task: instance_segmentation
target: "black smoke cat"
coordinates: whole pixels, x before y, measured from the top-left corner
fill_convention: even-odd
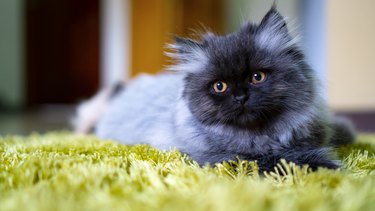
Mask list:
[[[282,158],[300,165],[308,164],[313,170],[318,167],[337,168],[339,164],[330,153],[330,147],[352,142],[354,137],[349,124],[344,121],[339,121],[329,112],[325,103],[320,95],[319,84],[316,74],[305,61],[304,56],[289,33],[284,19],[273,7],[265,16],[260,24],[247,23],[237,32],[223,36],[218,36],[208,33],[199,41],[181,38],[176,38],[176,43],[170,46],[176,51],[171,56],[179,62],[169,68],[172,72],[154,76],[141,76],[130,83],[112,99],[103,117],[99,119],[95,132],[101,138],[114,139],[126,144],[147,143],[162,149],[177,148],[201,164],[221,162],[238,158],[258,161],[261,170],[270,170]]]

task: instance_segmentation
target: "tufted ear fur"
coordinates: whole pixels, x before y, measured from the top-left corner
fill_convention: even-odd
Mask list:
[[[202,44],[199,42],[191,39],[175,36],[176,47],[180,54],[188,54],[193,52],[194,50],[201,49],[203,48]]]
[[[291,47],[296,43],[296,39],[293,38],[288,31],[287,24],[283,16],[276,10],[274,5],[267,13],[262,20],[257,29],[257,34],[256,38],[258,46],[264,49],[271,51],[275,51],[280,52]]]
[[[277,33],[288,35],[288,31],[286,22],[285,21],[283,16],[277,11],[275,7],[272,7],[263,18],[260,24],[259,25],[259,30],[264,31],[272,32]]]
[[[197,41],[191,39],[175,36],[175,44],[170,44],[169,47],[171,49],[175,52],[166,54],[170,57],[177,60],[176,64],[172,65],[168,68],[169,70],[188,73],[191,72],[197,72],[203,70],[204,66],[207,61],[207,56],[205,52],[203,44]]]

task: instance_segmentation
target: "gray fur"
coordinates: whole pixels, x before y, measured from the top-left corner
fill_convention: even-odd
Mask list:
[[[328,148],[323,148],[332,144],[340,145],[340,141],[335,138],[335,134],[344,134],[345,143],[351,142],[354,136],[347,135],[352,133],[338,132],[347,130],[345,126],[336,127],[334,119],[321,97],[317,79],[314,72],[304,60],[304,56],[290,35],[283,17],[272,7],[259,25],[247,23],[238,32],[224,36],[216,36],[210,33],[204,36],[202,42],[180,38],[171,47],[175,49],[175,53],[169,54],[180,62],[169,68],[176,72],[162,74],[155,76],[141,76],[133,81],[113,99],[109,108],[97,126],[96,133],[100,138],[114,139],[126,144],[146,143],[162,149],[176,148],[187,154],[200,163],[215,163],[240,158],[258,161],[262,169],[269,170],[281,157],[300,165],[307,164],[314,168],[321,166],[332,168],[338,167]],[[258,70],[268,71],[268,79],[262,85],[250,85],[248,82],[250,74]],[[210,85],[217,80],[227,81],[232,88],[223,95],[214,94]],[[243,105],[233,102],[232,98],[238,95],[246,95],[248,99]]]

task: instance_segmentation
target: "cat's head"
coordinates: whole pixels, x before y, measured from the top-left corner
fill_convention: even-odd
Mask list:
[[[177,38],[173,47],[176,51],[174,56],[180,61],[170,69],[186,73],[183,98],[184,97],[192,114],[202,123],[208,125],[222,124],[239,128],[261,128],[276,120],[282,115],[291,111],[302,110],[311,104],[315,95],[315,81],[314,74],[304,60],[304,56],[289,33],[284,18],[273,7],[265,16],[259,24],[247,23],[237,32],[223,36],[217,36],[209,33],[203,36],[202,41],[181,38]]]

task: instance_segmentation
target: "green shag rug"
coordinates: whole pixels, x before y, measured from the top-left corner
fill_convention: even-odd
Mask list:
[[[91,210],[226,210],[281,210],[285,211],[302,210],[341,210],[375,210],[375,136],[360,136],[357,144],[338,149],[338,154],[344,161],[343,169],[337,171],[322,169],[310,173],[307,167],[301,168],[282,162],[276,172],[262,176],[258,173],[256,163],[242,161],[220,164],[214,167],[200,167],[176,151],[170,152],[163,152],[145,145],[126,146],[110,141],[102,141],[92,136],[77,136],[64,132],[41,135],[35,134],[27,137],[9,136],[0,138],[0,210]]]

